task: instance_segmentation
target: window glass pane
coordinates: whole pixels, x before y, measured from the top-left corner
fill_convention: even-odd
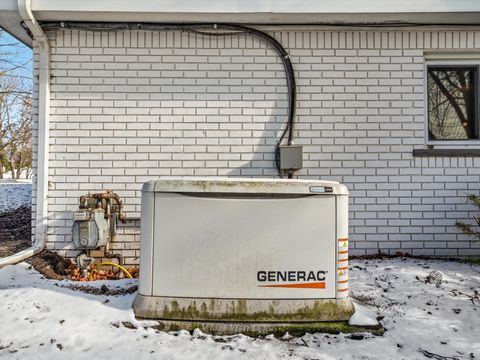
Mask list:
[[[464,140],[477,138],[476,111],[476,67],[428,67],[427,89],[428,95],[428,107],[429,139],[434,140]]]

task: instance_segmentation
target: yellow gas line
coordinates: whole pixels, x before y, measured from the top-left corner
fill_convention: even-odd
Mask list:
[[[123,271],[125,275],[129,278],[133,278],[132,276],[127,269],[120,265],[112,262],[105,262],[98,264],[94,264],[92,265],[92,269],[90,273],[89,278],[90,282],[92,280],[93,272],[97,272],[98,271],[93,268],[97,266],[109,265],[114,266],[118,268],[122,271]]]

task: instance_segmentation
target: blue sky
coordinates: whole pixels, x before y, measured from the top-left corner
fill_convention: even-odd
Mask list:
[[[20,67],[8,73],[11,76],[20,76],[24,85],[27,88],[31,87],[32,69],[32,50],[28,47],[7,33],[3,31],[0,40],[0,71],[2,72],[11,68],[15,65]]]

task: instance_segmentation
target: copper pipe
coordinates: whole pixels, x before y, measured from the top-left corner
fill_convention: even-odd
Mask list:
[[[100,200],[102,203],[102,208],[108,206],[103,204],[103,200],[109,201],[110,200],[114,200],[118,206],[118,219],[124,224],[127,220],[123,210],[124,205],[123,202],[118,195],[111,190],[107,190],[106,192],[101,193],[89,194],[81,196],[79,200],[80,204],[80,208],[82,209],[87,207],[87,200],[90,199]],[[111,218],[112,214],[106,211],[106,217]]]

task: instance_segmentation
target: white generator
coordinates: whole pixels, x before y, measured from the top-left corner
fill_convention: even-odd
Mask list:
[[[315,180],[187,178],[167,178],[145,183],[142,190],[140,274],[139,293],[134,302],[134,312],[138,318],[162,319],[167,329],[200,327],[204,331],[216,333],[249,332],[253,329],[265,332],[282,325],[348,320],[354,311],[353,306],[348,297],[348,192],[345,186],[336,182]]]

